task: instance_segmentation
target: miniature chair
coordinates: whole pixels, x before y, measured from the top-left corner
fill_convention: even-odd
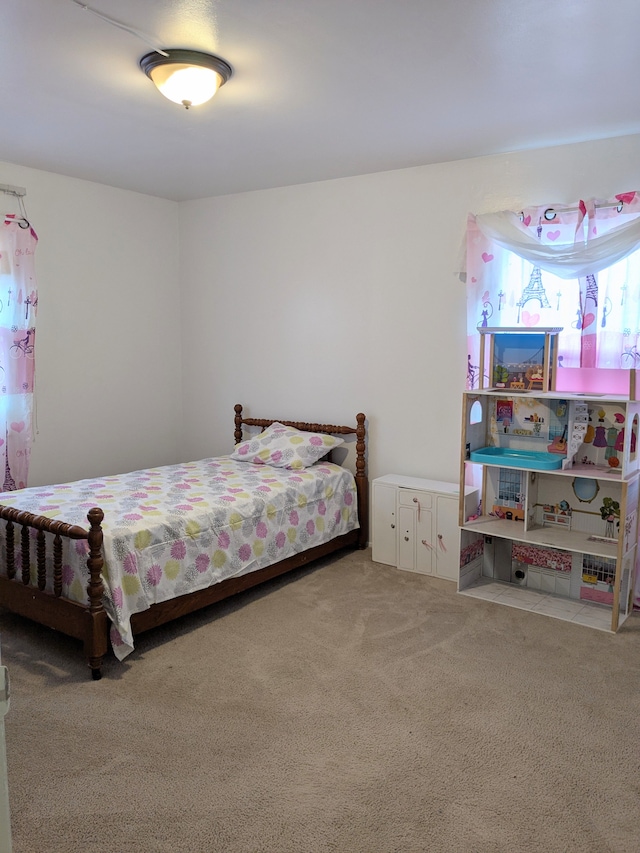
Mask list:
[[[532,390],[535,388],[539,390],[544,390],[544,376],[542,366],[537,364],[535,368],[529,368],[526,372],[526,377],[528,381],[528,390]]]

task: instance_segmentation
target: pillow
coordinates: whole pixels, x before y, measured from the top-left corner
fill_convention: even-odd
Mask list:
[[[344,443],[344,439],[331,435],[303,431],[275,422],[260,434],[237,444],[231,458],[237,460],[269,465],[282,468],[299,469],[311,466],[333,449]]]

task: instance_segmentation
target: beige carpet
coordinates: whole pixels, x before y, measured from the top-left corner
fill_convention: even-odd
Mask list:
[[[3,658],[12,678],[12,707],[6,721],[14,853],[455,853],[638,853],[640,849],[640,618],[633,616],[617,636],[457,595],[450,584],[372,563],[368,550],[333,559],[139,638],[136,652],[123,664],[109,658],[101,682],[90,681],[77,643],[0,612]]]

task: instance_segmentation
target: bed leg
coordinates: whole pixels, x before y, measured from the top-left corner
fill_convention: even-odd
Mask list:
[[[92,680],[100,680],[102,676],[101,670],[105,654],[107,653],[107,629],[104,623],[100,628],[99,621],[106,622],[106,614],[103,614],[104,619],[91,623],[91,627],[95,628],[95,633],[90,635],[85,641],[84,648],[84,652],[85,658],[91,671]]]
[[[98,659],[94,658],[89,660],[89,665],[91,669],[91,674],[94,681],[100,680],[102,676],[101,667],[102,662],[102,658]]]
[[[97,636],[91,638],[85,642],[84,653],[87,663],[91,671],[92,680],[100,680],[102,676],[101,670],[105,654],[107,653],[106,643],[107,639],[106,626]]]

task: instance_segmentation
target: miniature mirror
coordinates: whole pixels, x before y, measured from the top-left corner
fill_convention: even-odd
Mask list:
[[[599,490],[599,484],[596,479],[576,477],[573,481],[573,489],[574,493],[580,502],[584,502],[589,503],[594,500]]]

